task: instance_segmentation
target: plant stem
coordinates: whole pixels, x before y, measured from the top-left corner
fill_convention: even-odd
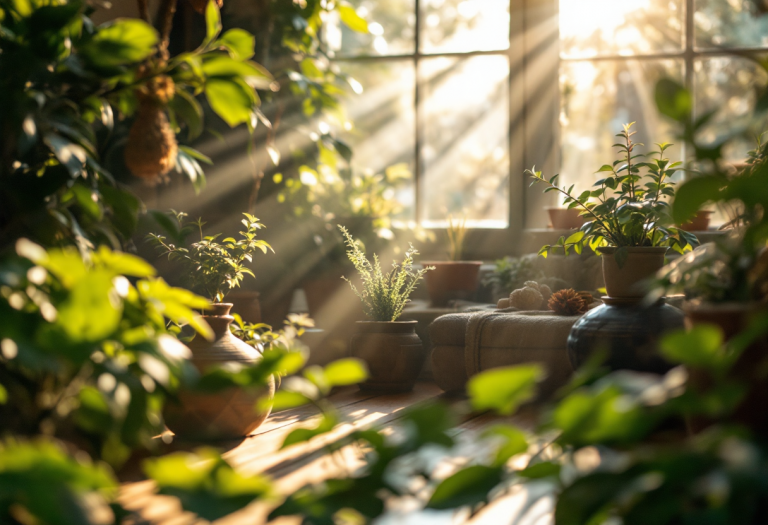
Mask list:
[[[151,23],[148,7],[148,0],[137,0],[139,15],[141,19],[148,23]]]
[[[168,60],[169,56],[168,48],[170,35],[173,24],[173,20],[176,10],[177,0],[162,0],[159,10],[159,15],[158,22],[161,38],[161,42],[159,48],[160,54],[163,60]]]

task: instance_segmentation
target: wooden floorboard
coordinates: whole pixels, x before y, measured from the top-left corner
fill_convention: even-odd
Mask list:
[[[301,407],[275,413],[252,435],[223,454],[226,460],[241,473],[264,473],[274,480],[276,491],[280,494],[291,494],[305,485],[319,483],[330,478],[350,474],[364,465],[364,459],[357,446],[349,445],[341,448],[332,457],[327,454],[327,446],[344,438],[355,430],[371,427],[382,428],[391,433],[398,432],[397,422],[408,407],[427,401],[441,400],[454,407],[459,416],[458,433],[467,433],[468,437],[491,424],[499,423],[501,419],[491,414],[466,414],[466,401],[461,398],[447,398],[434,383],[418,383],[413,392],[406,394],[377,394],[361,392],[355,387],[344,388],[328,397],[339,413],[342,423],[332,431],[302,444],[280,449],[285,438],[293,429],[315,426],[320,416],[314,407]],[[531,497],[530,489],[515,488],[468,521],[457,515],[445,514],[447,524],[470,523],[474,525],[545,525],[550,514],[546,499],[530,508],[527,502]],[[177,500],[173,498],[155,495],[153,482],[146,481],[122,485],[120,502],[142,518],[136,524],[167,525],[196,525],[201,522],[193,514],[183,512]],[[218,521],[216,525],[258,525],[264,523],[274,504],[257,502]],[[525,430],[530,430],[530,418],[517,416],[503,420],[517,425]],[[275,525],[299,525],[301,520],[297,518],[281,518]]]

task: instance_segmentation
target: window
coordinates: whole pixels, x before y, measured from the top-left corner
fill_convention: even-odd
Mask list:
[[[364,94],[347,103],[348,114],[357,127],[346,137],[354,147],[357,164],[375,170],[404,161],[414,174],[412,184],[397,196],[407,207],[401,219],[418,221],[425,226],[442,226],[448,213],[466,213],[472,226],[486,232],[475,253],[486,258],[533,248],[518,246],[522,230],[546,226],[545,205],[552,205],[552,194],[542,195],[540,188],[529,189],[522,170],[535,165],[547,173],[561,173],[561,182],[591,186],[597,168],[614,157],[613,140],[623,122],[636,121],[637,139],[652,148],[654,142],[674,142],[677,131],[655,110],[654,85],[665,75],[693,88],[696,114],[717,112],[705,134],[713,142],[746,119],[754,105],[750,85],[768,80],[750,58],[768,51],[768,16],[758,20],[751,11],[752,0],[353,0],[354,7],[369,20],[370,34],[361,35],[331,22],[326,40],[338,66],[366,87]],[[726,154],[735,159],[743,157],[758,129],[744,129],[744,141]],[[667,151],[672,158],[682,159],[685,153],[681,144]]]
[[[416,220],[426,227],[444,225],[448,214],[466,215],[471,226],[485,228],[508,228],[510,207],[509,118],[510,25],[509,0],[357,0],[352,3],[359,13],[368,19],[370,34],[354,33],[341,24],[333,24],[325,37],[340,69],[364,85],[366,92],[348,102],[346,109],[356,128],[345,137],[353,146],[356,163],[378,172],[391,164],[406,162],[414,176],[412,184],[397,197],[407,206],[401,219]]]
[[[751,0],[560,0],[560,50],[562,181],[579,186],[590,185],[597,177],[593,172],[614,155],[612,136],[620,130],[622,122],[637,121],[637,140],[652,148],[654,142],[675,142],[676,132],[657,112],[654,97],[654,84],[663,76],[675,79],[693,89],[696,116],[715,110],[715,115],[703,138],[714,143],[727,132],[743,124],[754,106],[751,89],[755,82],[765,82],[764,73],[749,59],[768,47],[768,21],[764,18],[757,20],[750,11]],[[762,130],[745,129],[743,141],[726,153],[732,159],[741,159],[753,144],[749,139]],[[677,146],[669,151],[670,158],[683,159],[683,147]]]

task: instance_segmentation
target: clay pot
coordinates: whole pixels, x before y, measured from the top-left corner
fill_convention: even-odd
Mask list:
[[[260,301],[259,302],[260,293],[256,291],[242,290],[236,290],[229,293],[226,297],[232,304],[232,312],[240,315],[244,322],[255,324],[262,322],[262,315]]]
[[[165,420],[167,425],[177,436],[188,439],[232,439],[241,438],[250,434],[263,423],[269,414],[269,410],[259,413],[254,408],[257,401],[266,396],[273,397],[275,390],[274,381],[271,377],[266,387],[252,390],[237,388],[231,388],[210,394],[181,391],[178,395],[179,403],[170,402],[166,404]],[[234,319],[229,313],[232,303],[216,303],[203,317],[211,327],[214,333],[214,341],[209,341],[197,335],[188,345],[192,353],[191,363],[200,371],[204,372],[212,367],[232,363],[248,366],[262,359],[259,352],[230,333],[229,326]]]
[[[424,267],[435,266],[434,270],[428,271],[425,276],[426,285],[432,306],[439,307],[445,306],[451,300],[471,300],[478,287],[478,278],[482,261],[439,261],[437,262],[422,262]]]
[[[412,390],[426,358],[426,353],[420,338],[415,332],[417,321],[397,321],[391,322],[359,321],[355,324],[359,332],[350,339],[350,355],[366,362],[369,372],[369,378],[358,386],[362,390],[400,392],[408,392]]]
[[[707,231],[710,223],[711,217],[714,212],[710,210],[699,210],[696,214],[690,221],[684,224],[680,225],[680,229],[690,232]]]
[[[621,269],[615,259],[614,254],[617,248],[613,247],[597,248],[602,255],[602,265],[607,295],[615,299],[640,300],[644,296],[646,291],[643,281],[652,277],[664,266],[664,258],[667,247],[627,247],[628,255]]]
[[[551,225],[551,229],[560,230],[579,229],[586,222],[584,218],[578,215],[581,210],[577,208],[567,209],[569,208],[551,207],[547,207],[546,209],[549,215]]]
[[[640,303],[630,304],[620,300],[612,304],[611,298],[603,298],[606,303],[589,311],[574,324],[568,337],[567,344],[568,357],[575,371],[586,363],[594,352],[606,352],[605,363],[611,370],[626,369],[644,372],[661,373],[668,371],[671,367],[659,354],[658,345],[663,333],[683,328],[684,324],[684,315],[682,311],[661,301],[649,306]]]

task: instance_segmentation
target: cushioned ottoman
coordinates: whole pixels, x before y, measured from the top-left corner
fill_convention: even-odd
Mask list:
[[[547,378],[540,384],[539,397],[548,397],[556,390],[568,382],[572,371],[566,352],[566,343],[571,327],[581,316],[559,316],[547,311],[500,311],[449,314],[437,318],[429,327],[430,337],[433,347],[431,357],[434,380],[440,388],[448,392],[464,391],[468,378],[479,372],[493,368],[528,363],[541,363],[547,372]]]

